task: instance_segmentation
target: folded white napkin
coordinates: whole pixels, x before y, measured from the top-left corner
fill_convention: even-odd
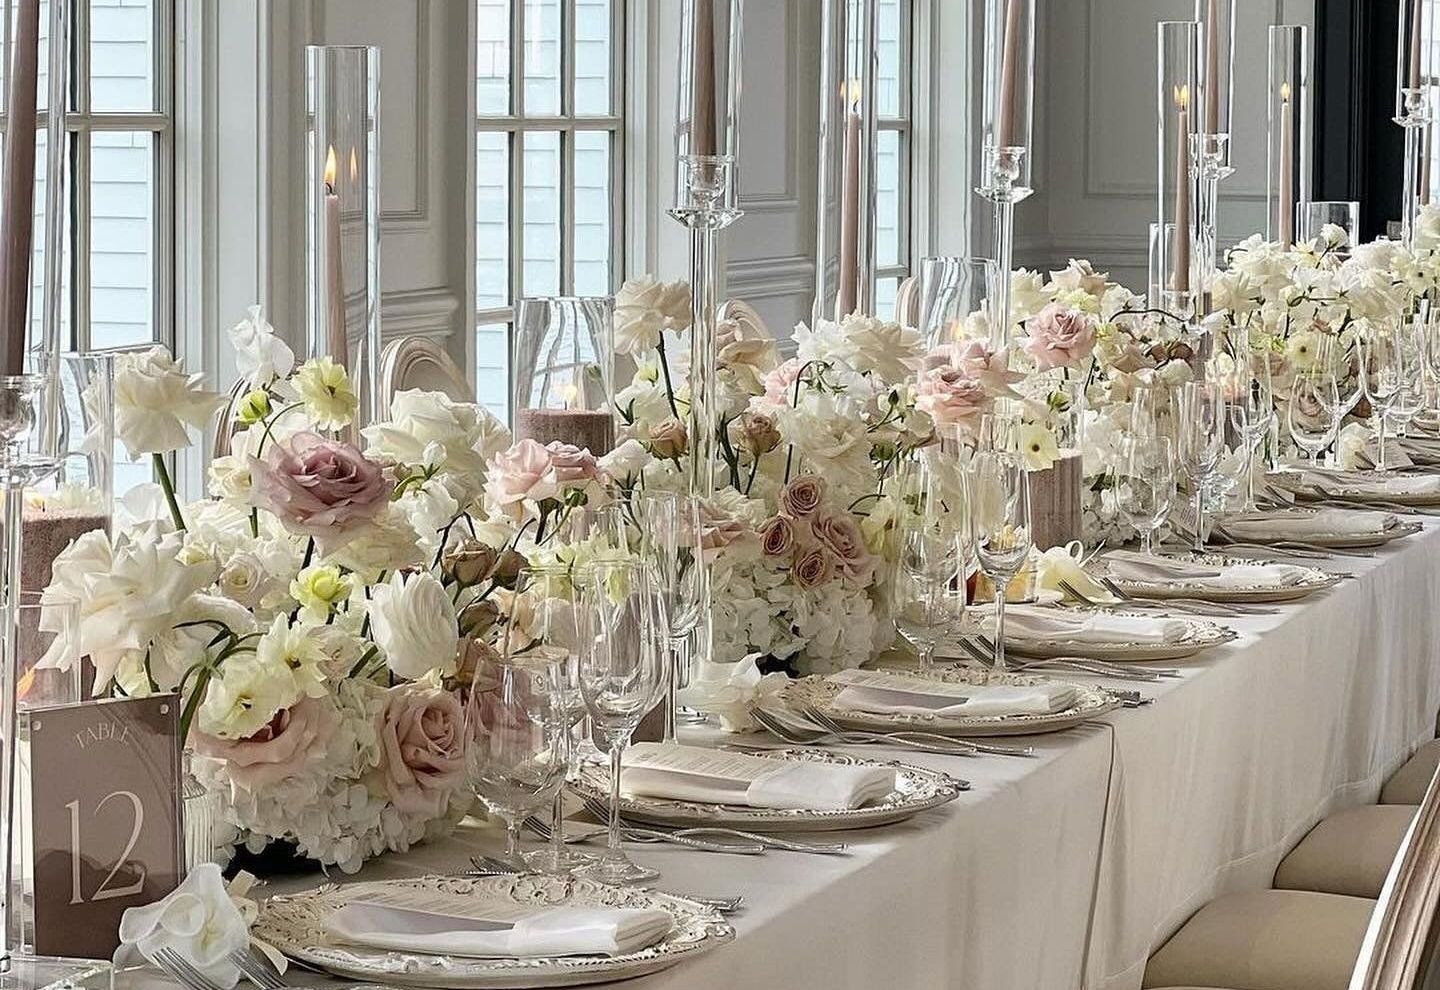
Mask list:
[[[977,685],[947,683],[880,671],[846,670],[830,676],[826,680],[846,686],[832,699],[831,706],[842,710],[884,714],[928,715],[950,718],[1050,714],[1073,707],[1078,691],[1073,685],[1048,681],[1029,686]]]
[[[623,759],[621,789],[627,795],[773,809],[850,810],[884,798],[895,790],[894,770],[876,766],[850,766],[774,759],[673,744],[641,743],[627,748]]]
[[[1295,565],[1281,563],[1259,564],[1238,564],[1220,568],[1196,562],[1156,556],[1132,551],[1115,550],[1106,555],[1105,560],[1110,575],[1121,580],[1158,583],[1186,582],[1199,587],[1218,589],[1263,586],[1285,587],[1301,583],[1310,575],[1307,570]]]
[[[639,951],[657,942],[669,932],[673,920],[667,911],[569,906],[539,909],[481,902],[469,904],[458,896],[408,888],[398,888],[352,901],[330,915],[325,924],[326,932],[341,942],[386,950],[480,958],[516,958],[581,955],[621,955]]]
[[[1295,539],[1303,541],[1326,536],[1360,536],[1380,533],[1394,525],[1395,519],[1389,513],[1335,508],[1328,508],[1313,512],[1291,511],[1241,513],[1224,517],[1220,521],[1220,526],[1232,536],[1248,540],[1273,540]]]
[[[1165,644],[1177,642],[1186,636],[1189,627],[1183,620],[1163,617],[1134,616],[1095,612],[1085,613],[1028,606],[1012,606],[1005,609],[1006,640],[1055,640],[1094,644],[1137,643],[1148,644]],[[989,614],[983,620],[988,632],[994,632],[994,616]]]
[[[1418,475],[1399,475],[1387,477],[1378,477],[1359,475],[1352,473],[1318,470],[1307,468],[1296,472],[1300,484],[1317,489],[1323,493],[1333,493],[1338,491],[1355,492],[1379,495],[1424,495],[1440,493],[1440,476]]]

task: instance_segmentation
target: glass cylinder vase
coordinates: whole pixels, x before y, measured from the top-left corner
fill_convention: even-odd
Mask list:
[[[822,53],[819,149],[815,320],[839,320],[855,312],[873,314],[875,301],[876,101],[876,67],[875,62],[876,0],[825,0],[822,9]]]
[[[998,270],[994,262],[987,258],[937,257],[923,259],[918,268],[920,303],[919,328],[930,352],[971,340],[989,341],[991,335],[991,314],[989,308],[995,294]]]
[[[1197,22],[1161,22],[1158,26],[1158,155],[1159,193],[1156,219],[1162,230],[1173,227],[1173,240],[1162,256],[1161,291],[1172,293],[1180,300],[1192,299],[1200,288],[1201,266],[1196,246],[1198,229],[1196,205],[1199,198],[1199,171],[1195,158],[1201,113],[1196,97],[1199,80],[1201,29]]]
[[[532,439],[544,444],[557,440],[590,450],[597,457],[609,452],[613,446],[613,300],[609,297],[541,297],[522,299],[518,304],[510,367],[514,370],[512,421],[515,440]]]
[[[1308,32],[1304,26],[1278,25],[1269,29],[1269,73],[1266,93],[1267,107],[1267,238],[1288,247],[1295,243],[1295,225],[1299,206],[1309,200],[1310,164],[1310,94]]]
[[[1222,165],[1227,167],[1231,164],[1229,143],[1233,104],[1233,83],[1235,36],[1235,0],[1195,0],[1195,21],[1200,23],[1204,57],[1201,63],[1198,105],[1204,108],[1199,128],[1200,134],[1210,138],[1222,138],[1216,149]]]
[[[347,369],[360,403],[356,427],[370,423],[377,409],[380,338],[380,277],[379,152],[378,147],[379,51],[375,46],[306,46],[307,100],[306,168],[307,218],[306,228],[307,350],[310,358],[328,357]]]

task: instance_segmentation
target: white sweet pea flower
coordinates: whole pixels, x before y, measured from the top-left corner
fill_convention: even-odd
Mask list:
[[[255,387],[263,387],[275,378],[288,376],[294,367],[295,355],[287,343],[275,333],[274,328],[263,318],[261,305],[253,305],[247,311],[247,316],[228,331],[235,350],[238,370]]]
[[[752,652],[736,663],[699,662],[689,685],[680,691],[677,699],[679,703],[718,716],[724,731],[734,733],[746,731],[756,727],[750,713],[752,709],[777,701],[788,679],[784,673],[761,674],[756,663],[762,654]]]
[[[453,669],[458,643],[457,619],[454,607],[441,582],[427,572],[408,577],[396,572],[388,583],[373,587],[369,611],[373,639],[386,655],[388,667],[399,677],[413,681],[438,668],[444,670]]]
[[[412,467],[423,466],[438,469],[457,500],[468,501],[477,496],[484,485],[488,460],[511,445],[511,434],[499,420],[478,404],[455,401],[443,393],[414,389],[400,392],[392,401],[389,421],[364,428],[367,457]]]
[[[122,352],[115,356],[113,386],[117,435],[133,459],[146,454],[170,452],[190,445],[190,428],[201,430],[224,402],[224,397],[201,387],[202,375],[186,375],[164,347],[157,346],[142,352]]]
[[[249,926],[240,907],[232,901],[219,866],[213,863],[204,863],[192,868],[180,886],[159,901],[125,910],[119,925],[119,938],[123,944],[134,945],[142,955],[153,961],[161,950],[171,949],[211,981],[228,990],[236,986],[242,975],[230,956],[238,951],[247,950],[250,942]]]

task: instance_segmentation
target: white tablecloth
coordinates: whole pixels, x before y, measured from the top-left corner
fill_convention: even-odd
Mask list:
[[[1038,758],[948,758],[867,748],[865,752],[940,767],[974,784],[958,801],[899,826],[845,835],[854,852],[843,858],[781,853],[749,858],[643,846],[633,855],[662,869],[664,889],[703,894],[745,894],[736,943],[676,969],[626,985],[644,989],[723,990],[737,986],[853,990],[970,987],[982,990],[1137,989],[1148,953],[1206,901],[1229,890],[1267,886],[1278,860],[1315,822],[1334,810],[1373,800],[1384,777],[1435,731],[1440,685],[1436,651],[1440,594],[1440,526],[1369,558],[1341,558],[1334,566],[1358,577],[1277,615],[1230,620],[1243,638],[1185,665],[1181,679],[1134,686],[1157,701],[1066,733],[1034,738]],[[459,868],[477,847],[494,852],[501,838],[494,828],[465,828],[454,839],[374,862],[360,876],[361,880]],[[280,892],[297,890],[314,881],[294,879],[274,885]]]

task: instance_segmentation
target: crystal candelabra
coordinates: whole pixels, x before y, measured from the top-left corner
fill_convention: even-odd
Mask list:
[[[1008,343],[1012,312],[1010,274],[1013,270],[1014,210],[1016,204],[1033,194],[1033,189],[1018,183],[1025,170],[1026,147],[986,148],[985,155],[983,183],[976,192],[992,204],[993,217],[992,240],[997,274],[990,310],[990,344],[997,351]]]
[[[1397,80],[1394,122],[1403,128],[1405,137],[1402,200],[1402,243],[1407,247],[1413,246],[1421,202],[1420,190],[1426,130],[1433,119],[1431,91],[1435,70],[1434,46],[1427,35],[1433,32],[1433,24],[1426,25],[1426,15],[1433,0],[1400,0],[1397,39]]]

